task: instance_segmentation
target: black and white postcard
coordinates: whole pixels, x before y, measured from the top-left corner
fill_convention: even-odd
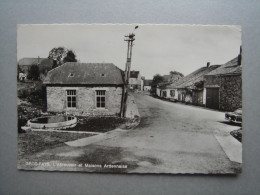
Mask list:
[[[71,171],[106,173],[212,174],[236,174],[242,172],[242,59],[241,26],[225,25],[120,24],[19,24],[17,28],[17,101],[18,123],[18,170]]]

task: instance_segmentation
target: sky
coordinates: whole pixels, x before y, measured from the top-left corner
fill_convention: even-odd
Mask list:
[[[127,51],[127,42],[124,41],[125,35],[134,32],[135,38],[133,50],[131,70],[137,70],[147,79],[152,79],[155,74],[165,75],[172,71],[178,71],[186,75],[204,66],[209,62],[211,65],[216,64],[223,64],[234,58],[239,54],[241,43],[241,26],[215,25],[165,25],[143,24],[59,24],[43,25],[29,24],[27,25],[18,25],[17,38],[17,60],[26,57],[30,57],[35,58],[39,57],[44,58],[48,57],[49,52],[52,48],[62,46],[74,51],[79,62],[90,63],[113,63],[121,69],[125,70]],[[134,31],[136,25],[140,26]]]

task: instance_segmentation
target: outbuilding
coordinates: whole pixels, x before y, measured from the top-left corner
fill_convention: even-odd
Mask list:
[[[47,99],[47,111],[56,113],[65,112],[69,114],[80,115],[120,115],[122,107],[122,97],[124,86],[123,71],[111,63],[88,63],[68,62],[64,64],[48,72],[48,73],[43,83],[46,85]]]
[[[205,75],[205,82],[204,86],[206,91],[206,107],[215,109],[219,109],[225,111],[233,111],[237,109],[242,107],[242,73],[241,56],[241,52],[239,56],[231,60],[225,64],[211,72]]]

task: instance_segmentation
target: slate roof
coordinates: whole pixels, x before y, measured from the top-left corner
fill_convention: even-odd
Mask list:
[[[167,88],[165,87],[181,79],[182,78],[181,75],[177,74],[173,74],[171,75],[165,75],[161,76],[163,77],[163,82],[162,82],[158,84],[159,88],[163,89]]]
[[[100,85],[123,85],[124,83],[122,75],[122,70],[121,70],[113,64],[111,63],[84,63],[72,62],[68,62],[64,64],[48,72],[48,73],[43,83],[46,84],[55,84],[68,85],[79,84]]]
[[[38,65],[39,62],[39,68],[41,72],[43,69],[47,69],[50,70],[52,68],[53,64],[53,60],[52,60],[48,58],[23,58],[18,61],[18,66],[22,68],[20,69],[27,69],[32,65]]]
[[[165,88],[170,89],[180,88],[184,88],[188,87],[191,88],[195,88],[196,84],[203,81],[204,79],[204,75],[207,74],[221,66],[219,65],[212,65],[208,67],[203,67],[198,69],[190,74],[186,76],[181,78],[177,81],[169,85],[166,85]]]
[[[152,80],[144,80],[144,86],[151,86],[152,82]]]
[[[162,76],[164,80],[164,81],[168,81],[172,79],[172,75],[164,75]]]
[[[229,61],[223,65],[213,71],[209,72],[211,73],[206,74],[206,76],[213,75],[241,75],[242,71],[242,65],[240,65],[238,61],[238,57],[235,58]]]
[[[130,71],[130,78],[138,78],[139,72],[140,71]]]

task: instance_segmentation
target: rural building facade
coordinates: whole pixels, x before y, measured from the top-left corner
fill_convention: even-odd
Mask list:
[[[204,75],[221,66],[219,65],[214,65],[210,66],[208,62],[207,67],[203,67],[197,70],[183,78],[182,82],[177,85],[178,100],[187,103],[191,103],[197,105],[201,105],[199,106],[205,105],[205,100],[204,81]]]
[[[124,85],[124,82],[121,70],[113,64],[109,63],[86,63],[68,62],[48,72],[47,76],[44,81],[47,93],[47,112],[65,112],[69,114],[80,115],[120,115],[122,104],[122,97]]]
[[[174,99],[174,100],[215,109],[226,111],[234,111],[234,110],[242,107],[242,73],[241,56],[241,52],[237,57],[222,65],[210,65],[208,62],[206,67],[203,67],[180,79],[170,84],[161,84],[156,90],[156,94],[161,97],[168,99]]]
[[[21,78],[21,80],[26,80],[29,72],[29,70],[33,65],[37,65],[39,69],[39,78],[40,80],[44,80],[46,76],[48,71],[50,71],[53,67],[53,60],[52,60],[48,58],[43,58],[37,57],[39,58],[23,58],[18,61],[18,70],[17,74],[19,75],[19,79]],[[26,76],[25,77],[20,77],[19,73],[24,73],[22,74]]]
[[[136,90],[141,90],[142,80],[142,79],[141,75],[139,71],[133,71],[135,70],[131,71],[130,72],[129,83],[128,87],[131,89]]]
[[[143,89],[145,91],[151,91],[152,80],[144,80],[144,84]]]
[[[213,71],[206,75],[205,76],[206,103],[206,107],[216,109],[227,111],[234,111],[235,109],[242,108],[242,71],[241,58],[241,54],[235,58]]]
[[[172,74],[168,75],[163,75],[162,78],[163,76],[163,81],[161,83],[160,82],[156,88],[156,95],[161,97],[168,98],[174,98],[172,97],[176,94],[174,94],[174,90],[170,89],[172,88],[167,88],[167,86],[177,82],[183,77],[179,74]]]

